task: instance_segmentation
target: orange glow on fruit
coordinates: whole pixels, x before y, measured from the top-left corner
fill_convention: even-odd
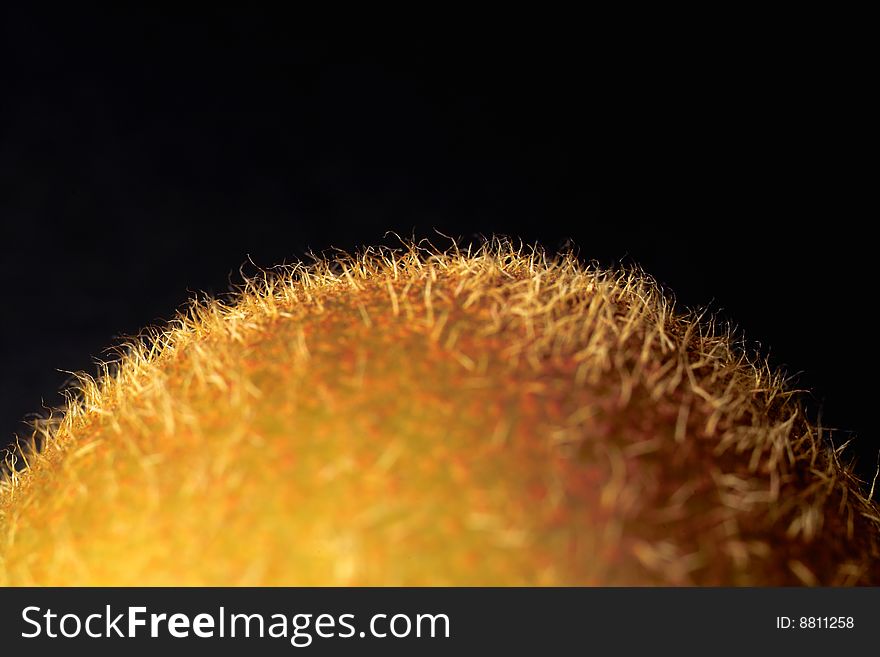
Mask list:
[[[743,356],[731,339],[691,313],[679,312],[644,274],[590,269],[570,255],[553,257],[496,240],[477,250],[382,249],[283,270],[248,282],[233,300],[193,304],[173,322],[122,348],[120,362],[96,380],[85,377],[63,413],[34,427],[39,448],[10,453],[0,492],[0,583],[11,585],[717,585],[880,584],[880,512],[833,450],[825,446],[780,375]]]

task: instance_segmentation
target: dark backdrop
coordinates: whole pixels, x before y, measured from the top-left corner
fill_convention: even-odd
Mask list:
[[[308,251],[381,242],[389,229],[405,236],[508,234],[555,249],[573,239],[585,260],[638,263],[672,289],[683,306],[709,305],[814,392],[810,408],[845,441],[855,431],[860,474],[872,477],[879,448],[874,427],[873,245],[868,237],[868,170],[859,159],[868,125],[865,89],[849,52],[824,53],[812,48],[755,51],[755,44],[614,46],[562,35],[548,42],[338,42],[299,41],[280,17],[217,12],[207,16],[106,15],[100,22],[69,16],[46,19],[7,14],[3,22],[0,92],[0,274],[3,287],[0,334],[0,444],[22,429],[27,414],[59,403],[66,370],[93,370],[92,361],[119,337],[167,317],[194,291],[225,292],[249,257],[261,267],[295,259]]]

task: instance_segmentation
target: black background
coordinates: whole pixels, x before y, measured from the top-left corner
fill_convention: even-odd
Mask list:
[[[682,306],[709,306],[813,392],[810,409],[827,426],[838,428],[837,445],[855,432],[854,452],[863,479],[874,475],[878,445],[874,428],[874,246],[868,225],[877,213],[867,178],[868,89],[855,44],[828,48],[816,37],[778,48],[759,39],[621,41],[595,42],[577,34],[512,40],[304,41],[283,17],[216,10],[204,15],[26,16],[8,13],[3,19],[0,94],[0,278],[3,285],[0,332],[0,444],[23,430],[27,414],[59,403],[66,370],[93,370],[92,361],[121,336],[163,319],[195,292],[224,293],[244,269],[298,259],[309,250],[394,242],[385,231],[420,237],[508,234],[555,250],[573,239],[585,261],[638,263],[671,289]]]

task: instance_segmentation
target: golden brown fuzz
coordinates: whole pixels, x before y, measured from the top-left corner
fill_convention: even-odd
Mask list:
[[[119,361],[96,380],[83,375],[64,412],[37,425],[30,445],[10,454],[0,492],[0,583],[16,585],[729,585],[880,584],[880,510],[810,422],[780,375],[746,357],[727,335],[692,313],[679,313],[651,280],[640,273],[585,268],[571,253],[555,257],[495,239],[475,250],[381,249],[280,269],[248,282],[233,300],[194,303],[167,326],[121,347]]]

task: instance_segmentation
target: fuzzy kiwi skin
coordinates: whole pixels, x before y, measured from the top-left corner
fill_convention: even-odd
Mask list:
[[[728,335],[689,313],[678,313],[650,279],[639,273],[590,270],[568,253],[552,258],[496,240],[475,251],[377,250],[292,268],[248,282],[231,301],[194,304],[170,324],[120,348],[121,360],[96,380],[84,376],[63,413],[37,425],[31,443],[10,454],[0,494],[0,584],[24,585],[880,585],[880,512],[851,472],[823,442],[778,374],[744,356]]]

